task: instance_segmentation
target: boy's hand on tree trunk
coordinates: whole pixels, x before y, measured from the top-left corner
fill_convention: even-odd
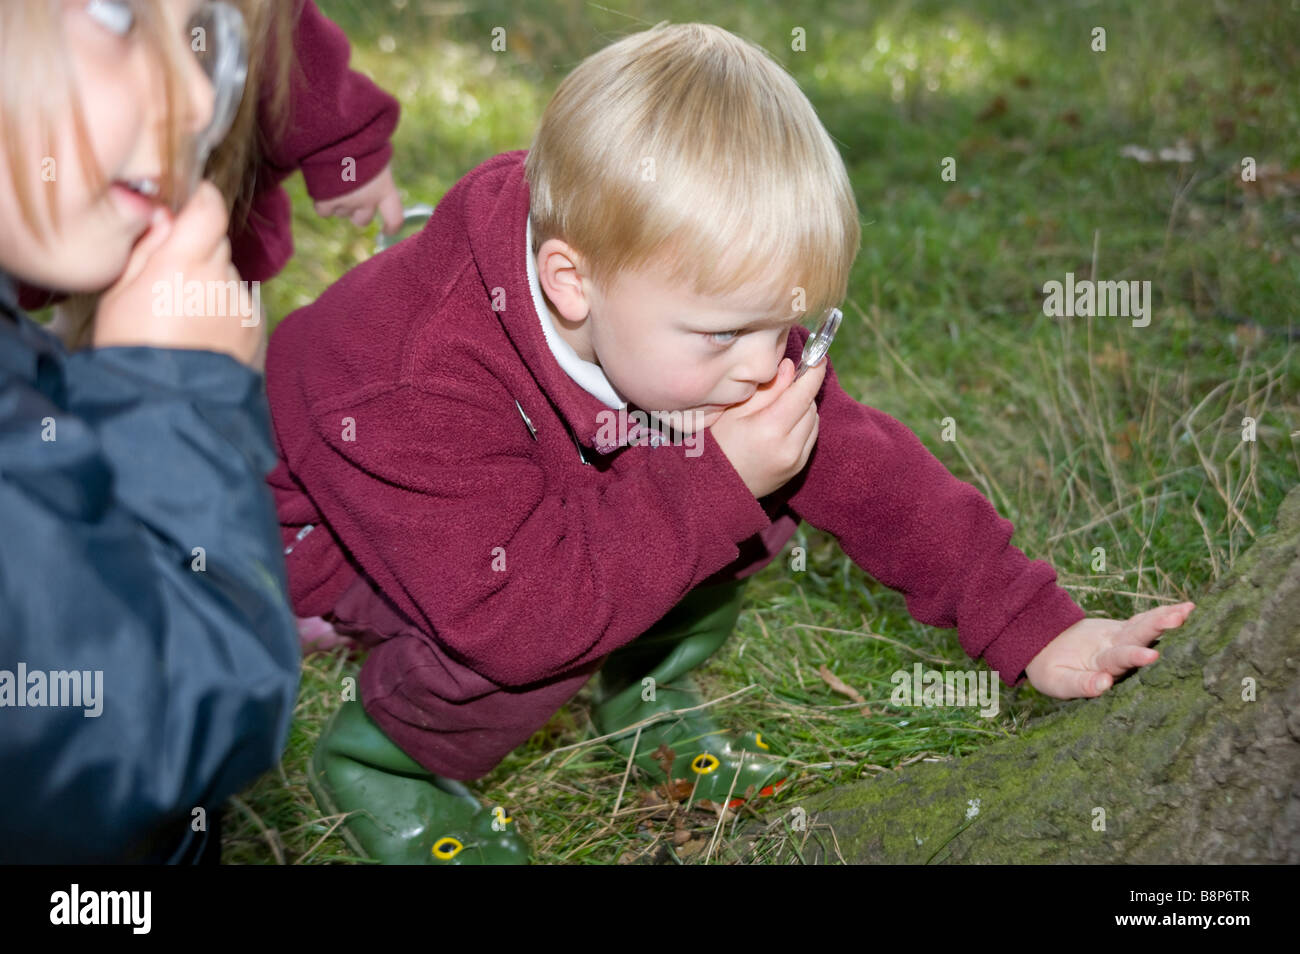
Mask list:
[[[1028,681],[1046,695],[1062,699],[1098,696],[1114,684],[1115,678],[1132,669],[1147,665],[1159,658],[1159,652],[1149,646],[1166,630],[1181,626],[1194,607],[1194,603],[1185,603],[1159,607],[1135,615],[1127,620],[1091,618],[1079,621],[1061,633],[1033,658],[1025,670]]]

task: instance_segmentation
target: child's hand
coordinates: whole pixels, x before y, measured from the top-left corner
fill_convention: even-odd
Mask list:
[[[220,351],[247,365],[255,364],[265,335],[261,315],[240,314],[242,307],[252,303],[251,292],[245,292],[231,260],[231,248],[227,237],[228,215],[223,197],[212,183],[204,180],[174,220],[160,207],[159,217],[135,245],[122,275],[100,298],[94,324],[92,347],[135,346]],[[191,282],[201,282],[203,307],[221,308],[220,315],[190,314],[187,309],[198,306],[184,292]],[[233,298],[224,291],[231,286],[242,290]],[[179,302],[181,314],[174,313]]]
[[[827,360],[811,368],[797,381],[793,381],[795,365],[789,358],[783,358],[773,379],[760,387],[748,400],[725,410],[708,430],[756,499],[778,490],[804,468],[816,442],[819,425],[818,407],[815,399],[826,374]]]
[[[1029,683],[1046,695],[1062,699],[1098,696],[1113,685],[1114,678],[1131,669],[1151,664],[1160,654],[1149,645],[1159,637],[1162,631],[1178,627],[1185,621],[1196,604],[1187,602],[1171,606],[1163,606],[1140,613],[1127,620],[1093,618],[1081,620],[1061,633],[1033,658],[1025,670]]]
[[[369,224],[377,211],[382,216],[384,234],[394,235],[401,229],[403,221],[403,205],[394,182],[390,167],[386,166],[374,179],[350,193],[315,204],[315,210],[321,217],[342,216],[348,217],[355,226],[363,227]]]

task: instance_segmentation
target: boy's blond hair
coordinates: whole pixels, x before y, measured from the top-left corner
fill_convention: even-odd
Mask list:
[[[559,237],[581,253],[592,281],[607,289],[622,271],[664,266],[666,279],[707,297],[728,295],[752,282],[771,291],[774,313],[797,321],[805,311],[815,317],[843,300],[860,237],[857,208],[840,154],[793,78],[762,49],[714,25],[662,23],[592,54],[563,80],[545,110],[525,164],[535,253],[548,238]]]

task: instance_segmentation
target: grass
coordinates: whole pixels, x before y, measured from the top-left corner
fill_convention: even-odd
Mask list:
[[[976,485],[1016,527],[1015,545],[1056,567],[1060,582],[1090,614],[1117,617],[1198,596],[1261,533],[1300,471],[1296,305],[1300,284],[1300,107],[1293,95],[1300,70],[1300,7],[1293,3],[1072,3],[1030,8],[1018,3],[800,3],[696,7],[685,3],[319,2],[354,41],[354,63],[402,99],[394,171],[408,202],[435,202],[463,173],[494,153],[527,146],[550,91],[585,54],[655,21],[708,19],[764,45],[796,77],[843,150],[865,227],[832,360],[849,394],[904,421],[957,476]],[[699,674],[709,699],[744,690],[715,709],[728,726],[765,728],[802,771],[762,808],[789,809],[811,792],[926,760],[959,757],[1064,704],[1026,686],[1002,694],[1001,714],[987,721],[968,708],[891,709],[890,674],[913,665],[970,667],[955,634],[912,621],[900,596],[869,579],[826,534],[804,524],[792,544],[806,548],[807,570],[793,571],[787,553],[751,580],[736,634]],[[634,773],[620,799],[625,766],[606,745],[588,742],[590,686],[557,713],[547,726],[473,787],[488,803],[509,806],[540,863],[701,863],[717,859],[718,815],[693,805],[647,805]],[[228,808],[225,859],[234,863],[356,861],[305,789],[306,760],[340,689],[342,656],[309,656],[285,759]],[[375,232],[316,218],[298,177],[291,180],[297,257],[263,293],[273,319],[307,302],[371,252]],[[1155,299],[1150,326],[1135,329],[1124,318],[1052,319],[1042,313],[1042,284],[1065,275],[1151,281]],[[1184,141],[1192,161],[1141,163],[1120,153],[1129,143],[1155,150]],[[871,712],[829,689],[819,666],[859,690]],[[1242,157],[1254,157],[1258,181],[1241,182]],[[1089,49],[1093,27],[1106,28],[1107,51]],[[506,29],[507,51],[490,51],[493,28]],[[793,28],[806,30],[807,52],[791,51]],[[955,183],[939,176],[946,156],[958,161]],[[1255,441],[1242,440],[1244,417],[1256,421]],[[941,439],[944,418],[956,425],[956,441]],[[1097,547],[1105,549],[1105,570],[1093,570]]]

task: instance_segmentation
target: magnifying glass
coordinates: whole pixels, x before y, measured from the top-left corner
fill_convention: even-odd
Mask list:
[[[209,156],[228,133],[238,111],[244,92],[248,66],[248,38],[246,24],[240,11],[229,3],[211,0],[202,4],[188,25],[187,40],[214,89],[213,115],[209,125],[196,136],[194,151],[183,168],[179,180],[180,185],[172,199],[172,211],[177,214],[194,193]]]
[[[811,367],[819,363],[826,355],[842,320],[842,312],[837,308],[832,308],[827,313],[816,333],[808,338],[802,353],[800,362],[795,374],[795,381]]]
[[[379,253],[403,240],[427,222],[434,212],[434,207],[424,204],[417,204],[404,209],[402,226],[396,233],[390,236],[381,231],[378,237],[375,252]]]

